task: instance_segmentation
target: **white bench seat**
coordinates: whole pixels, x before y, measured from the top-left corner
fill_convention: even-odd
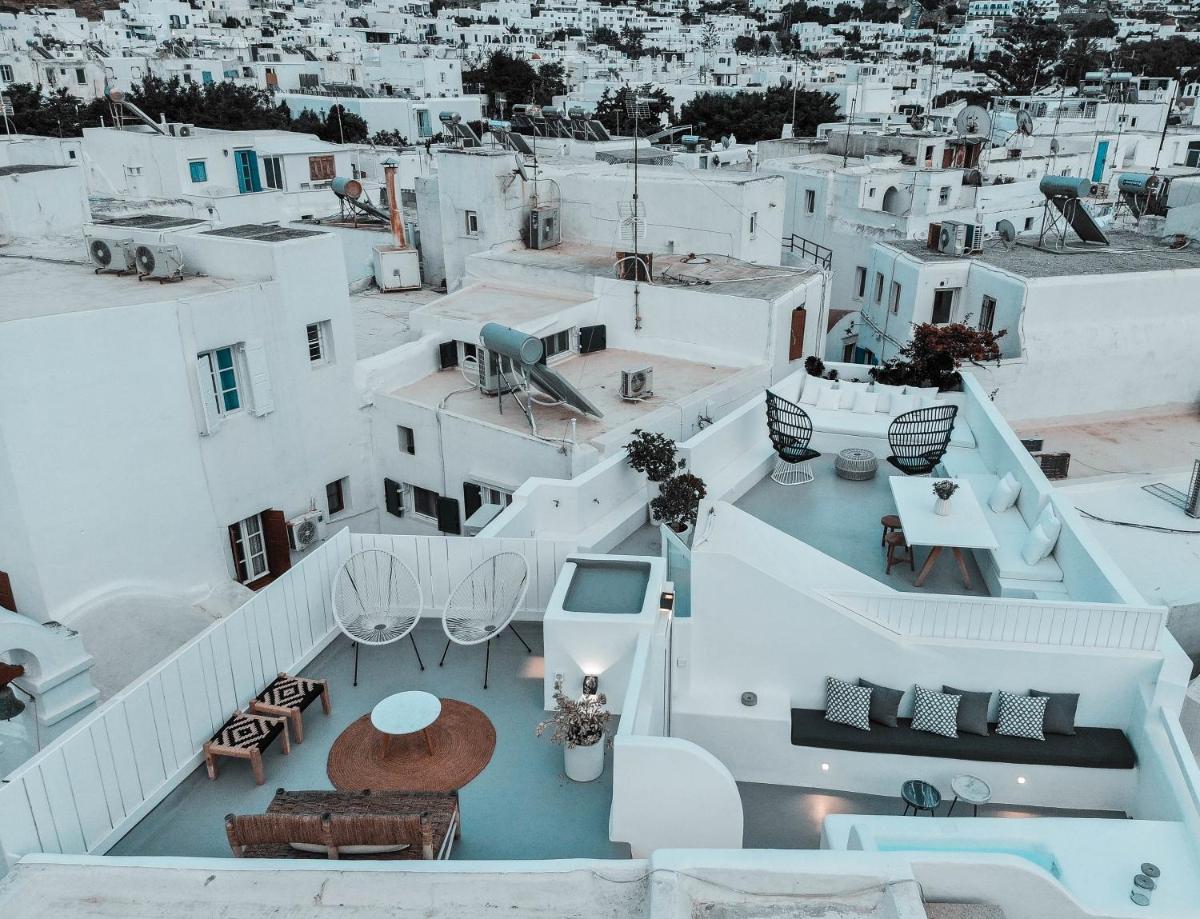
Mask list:
[[[854,411],[847,409],[818,409],[813,406],[800,405],[812,420],[814,431],[820,433],[859,436],[882,439],[886,441],[889,427],[895,416],[882,412],[867,413]],[[976,447],[975,439],[966,422],[956,419],[950,441],[951,446],[970,448]]]

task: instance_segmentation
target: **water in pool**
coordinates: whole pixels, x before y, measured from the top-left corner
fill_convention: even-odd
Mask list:
[[[620,614],[635,614],[641,612],[650,574],[650,564],[642,562],[578,560],[563,602],[563,609],[570,612]]]
[[[881,851],[916,852],[945,852],[966,851],[1012,855],[1023,858],[1039,866],[1057,878],[1061,878],[1061,871],[1052,852],[1038,845],[1026,845],[1016,841],[1009,842],[1002,840],[972,840],[927,838],[921,839],[884,839],[876,839],[876,847]]]

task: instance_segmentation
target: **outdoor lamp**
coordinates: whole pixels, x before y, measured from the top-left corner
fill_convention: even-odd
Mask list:
[[[668,613],[672,611],[675,603],[675,594],[673,590],[665,590],[660,593],[660,611]]]
[[[583,694],[590,696],[594,696],[598,694],[598,675],[592,674],[586,674],[583,679]]]

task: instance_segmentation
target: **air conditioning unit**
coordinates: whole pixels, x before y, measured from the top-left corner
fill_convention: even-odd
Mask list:
[[[139,281],[145,278],[157,279],[161,282],[182,280],[183,260],[182,253],[178,245],[144,244],[135,246],[133,251],[134,259]]]
[[[957,256],[964,255],[967,245],[966,237],[968,225],[951,221],[943,221],[940,227],[937,244],[937,251],[946,254]]]
[[[559,245],[561,241],[561,234],[559,218],[559,209],[556,205],[532,209],[529,216],[529,245],[531,249],[546,249]]]
[[[644,367],[638,369],[622,371],[621,376],[620,394],[622,399],[628,401],[641,401],[653,397],[653,367]]]
[[[89,256],[95,266],[95,270],[97,274],[103,271],[110,271],[124,273],[133,269],[132,239],[116,239],[108,237],[88,236],[86,239]]]
[[[489,395],[510,392],[519,387],[519,381],[516,374],[509,368],[508,362],[495,353],[489,351],[485,348],[479,347],[476,356],[480,391]],[[505,370],[501,369],[503,359]]]
[[[309,512],[287,522],[287,530],[290,549],[295,551],[302,552],[310,548],[320,540],[322,535],[322,515],[318,512]]]

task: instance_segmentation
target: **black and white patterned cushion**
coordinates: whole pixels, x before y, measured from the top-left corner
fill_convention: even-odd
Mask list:
[[[1044,723],[1048,697],[1022,695],[1000,691],[997,734],[1039,740],[1044,740]]]
[[[869,720],[871,689],[831,677],[827,677],[826,686],[827,703],[825,714],[826,720],[846,725],[866,731],[871,730]]]
[[[914,687],[914,704],[911,729],[928,732],[951,738],[957,738],[957,711],[961,696],[948,694],[926,689],[918,685]]]

